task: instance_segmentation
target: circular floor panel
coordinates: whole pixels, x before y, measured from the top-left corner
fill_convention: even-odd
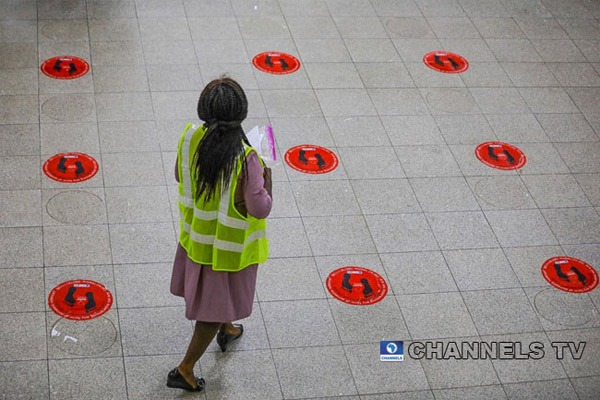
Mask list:
[[[439,72],[451,74],[460,73],[465,71],[468,69],[469,65],[468,61],[463,57],[458,54],[446,51],[439,50],[427,53],[423,58],[423,62],[430,68]]]
[[[76,183],[88,180],[95,176],[99,169],[97,161],[92,157],[83,153],[72,152],[58,154],[53,156],[46,161],[43,166],[43,171],[49,178],[62,183]]]
[[[105,205],[102,199],[96,195],[90,192],[76,190],[78,191],[67,191],[59,193],[52,197],[46,204],[46,209],[49,215],[55,220],[62,223],[78,225],[98,222],[103,218]]]
[[[492,177],[484,177],[475,182],[473,186],[476,196],[484,202],[498,209],[509,209],[522,208],[532,202],[531,197],[522,183],[519,177],[515,179],[510,179],[510,177],[500,177],[494,176]]]
[[[557,288],[563,291],[573,293],[584,293],[592,291],[597,287],[599,280],[598,274],[592,266],[581,260],[570,257],[561,256],[551,258],[545,261],[542,266],[541,273],[548,283]]]
[[[498,142],[486,142],[479,145],[475,150],[475,155],[481,162],[490,167],[503,170],[513,170],[521,168],[526,164],[526,155],[517,147],[508,143]]]
[[[41,71],[47,76],[51,78],[64,80],[75,79],[85,75],[89,70],[89,64],[84,60],[78,57],[66,55],[64,56],[59,56],[48,59],[41,66]]]
[[[379,302],[387,295],[388,287],[383,277],[371,270],[362,267],[352,266],[348,266],[332,271],[328,277],[326,283],[327,288],[330,294],[337,299],[345,303],[353,305],[371,305]]]
[[[297,58],[290,54],[279,52],[272,51],[268,52],[264,52],[256,55],[252,61],[253,65],[258,69],[263,72],[280,75],[296,72],[300,67],[301,63]]]
[[[310,144],[306,144],[290,148],[285,154],[285,160],[290,167],[297,171],[309,174],[321,174],[333,171],[338,165],[338,159],[335,153],[328,149],[323,147]]]
[[[80,280],[82,279],[63,282],[52,289],[48,297],[48,304],[51,310],[61,317],[71,320],[77,320],[77,321],[94,319],[104,314],[111,308],[113,301],[113,297],[111,293],[105,286],[100,283],[89,280]],[[82,247],[86,244],[82,242]]]
[[[586,295],[573,295],[569,293],[557,290],[554,288],[546,288],[534,296],[534,306],[537,312],[545,319],[549,321],[560,325],[572,327],[582,326],[594,319],[599,317],[590,298]]]
[[[42,104],[41,109],[43,114],[50,118],[61,121],[75,121],[82,120],[91,115],[94,109],[93,105],[87,97],[76,95],[58,95],[49,98]]]
[[[104,352],[114,345],[117,339],[117,331],[112,321],[105,317],[101,317],[92,320],[82,321],[75,321],[61,318],[52,326],[50,336],[50,343],[65,353],[77,356],[87,356],[96,355]]]

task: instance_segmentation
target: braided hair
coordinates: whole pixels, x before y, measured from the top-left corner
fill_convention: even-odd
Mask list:
[[[244,143],[249,144],[240,123],[246,118],[248,110],[248,103],[245,93],[239,84],[231,78],[224,76],[210,82],[203,90],[200,96],[197,109],[199,118],[204,121],[205,133],[194,153],[191,174],[197,184],[195,196],[196,200],[205,193],[205,204],[214,198],[217,193],[227,189],[236,166],[238,158],[244,154]],[[245,158],[242,165],[242,173],[246,171]]]

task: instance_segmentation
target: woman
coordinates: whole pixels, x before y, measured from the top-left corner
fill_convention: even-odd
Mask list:
[[[243,326],[231,322],[248,317],[252,311],[258,263],[266,262],[268,255],[265,220],[271,209],[271,170],[264,167],[255,150],[251,148],[240,124],[247,117],[248,103],[244,91],[236,81],[226,77],[211,81],[203,90],[198,103],[198,116],[205,123],[200,127],[188,125],[179,141],[176,178],[179,183],[180,234],[172,275],[171,293],[185,298],[186,318],[196,321],[192,339],[181,363],[168,374],[167,386],[192,391],[201,391],[205,385],[205,380],[194,375],[193,368],[215,336],[222,351],[226,350],[229,343],[243,335]]]

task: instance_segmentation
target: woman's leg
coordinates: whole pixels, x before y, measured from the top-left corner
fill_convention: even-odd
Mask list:
[[[179,371],[188,383],[194,387],[196,387],[196,381],[194,377],[193,368],[197,362],[204,353],[210,343],[214,338],[222,323],[205,322],[197,321],[196,322],[193,335],[186,354],[178,367]]]
[[[240,333],[240,329],[235,327],[231,322],[227,322],[229,323],[223,323],[220,328],[220,332],[222,332],[226,334],[231,336],[235,336],[239,334]]]

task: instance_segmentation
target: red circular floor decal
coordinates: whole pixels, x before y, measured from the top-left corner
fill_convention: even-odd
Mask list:
[[[569,257],[553,257],[544,262],[541,269],[542,274],[547,281],[553,286],[561,290],[573,293],[584,293],[593,290],[598,284],[599,279],[597,273],[593,267],[581,260]]]
[[[74,153],[66,153],[58,154],[48,159],[43,166],[44,173],[50,178],[57,181],[67,183],[75,183],[84,181],[90,179],[98,172],[99,166],[95,159],[86,154],[73,152]]]
[[[300,61],[295,57],[289,54],[280,52],[265,52],[259,54],[254,57],[252,62],[255,67],[261,71],[273,74],[288,74],[297,71],[300,67]]]
[[[108,289],[101,284],[90,280],[71,280],[60,284],[51,291],[48,298],[48,302],[49,306],[55,313],[64,318],[72,320],[87,320],[95,318],[107,312],[111,307],[113,300],[112,295]]]
[[[73,79],[78,78],[86,74],[89,70],[89,64],[83,59],[73,56],[60,56],[51,58],[43,62],[41,66],[41,69],[44,74],[52,78],[59,79]]]
[[[308,144],[292,147],[286,152],[285,157],[286,162],[294,169],[301,172],[312,174],[321,174],[329,172],[335,169],[338,164],[338,157],[330,150],[319,146]]]
[[[365,268],[354,266],[349,266],[332,271],[326,280],[327,288],[331,295],[342,302],[354,305],[369,305],[374,304],[380,301],[386,296],[388,289],[386,282],[379,274]]]
[[[426,54],[423,58],[424,63],[430,68],[443,73],[460,73],[465,71],[468,69],[469,65],[468,61],[463,57],[455,53],[443,51],[433,51]]]
[[[478,146],[475,151],[476,157],[485,164],[491,167],[504,170],[511,170],[521,168],[526,162],[526,156],[520,149],[510,144],[499,142],[485,142]]]

